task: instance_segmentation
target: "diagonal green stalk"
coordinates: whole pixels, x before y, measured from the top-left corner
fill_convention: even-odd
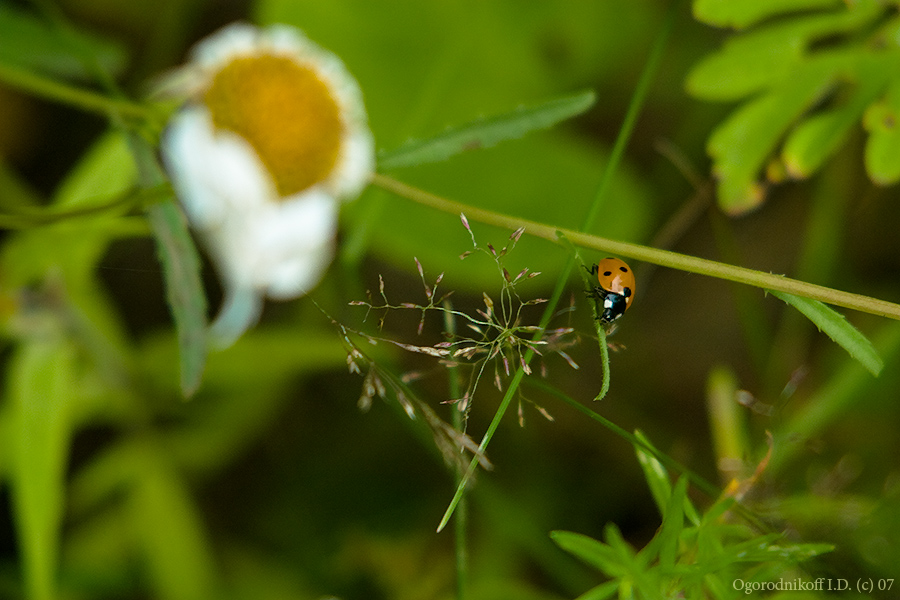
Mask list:
[[[681,2],[672,2],[664,27],[657,37],[634,94],[605,169],[593,201],[582,225],[581,231],[589,230],[600,213],[603,200],[608,184],[622,159],[624,152],[664,51],[665,46]],[[483,454],[503,418],[525,375],[524,365],[520,365],[516,371],[492,420],[479,445],[479,454]],[[554,313],[576,263],[575,255],[570,255],[566,265],[560,273],[554,290],[546,305],[545,310],[533,339],[540,340]],[[446,525],[464,494],[468,483],[479,461],[473,459],[462,479],[458,484],[454,495],[439,524],[437,531],[441,531]],[[404,197],[403,191],[409,192],[416,189],[381,175],[374,174],[372,183]],[[535,353],[530,348],[523,357],[524,364],[529,364]],[[472,208],[457,204],[461,209],[457,213],[467,212]],[[424,199],[440,198],[423,191]],[[492,212],[477,210],[479,214]]]
[[[560,244],[560,236],[564,236],[574,245],[675,269],[775,291],[783,292],[821,301],[825,303],[893,319],[900,320],[900,305],[886,301],[792,279],[787,277],[637,244],[609,239],[532,221],[468,205],[440,197],[385,176],[375,175],[372,180],[374,184],[412,201],[454,214],[465,212],[468,219],[510,229],[524,227],[527,234]]]
[[[151,111],[144,106],[127,100],[114,98],[78,87],[66,84],[34,73],[30,71],[0,62],[0,80],[6,85],[32,95],[71,106],[89,112],[101,113],[108,116],[113,115],[137,118],[147,118]]]
[[[455,564],[456,572],[456,600],[464,600],[466,596],[468,575],[468,546],[467,542],[468,504],[463,497],[458,505],[454,525]],[[447,367],[449,384],[450,398],[460,398],[462,393],[457,366],[453,365]],[[445,331],[452,336],[456,333],[455,321],[453,317],[452,304],[449,300],[444,300],[444,323]],[[459,433],[465,433],[466,418],[463,412],[456,406],[452,407],[452,425]],[[460,465],[456,471],[456,480],[457,486],[461,483],[465,473]]]

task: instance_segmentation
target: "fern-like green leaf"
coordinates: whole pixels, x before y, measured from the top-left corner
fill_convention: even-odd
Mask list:
[[[694,15],[697,19],[717,26],[741,28],[746,27],[767,18],[784,13],[816,8],[832,8],[841,4],[840,0],[695,0],[693,4]]]
[[[872,180],[883,185],[900,181],[900,137],[896,132],[897,93],[893,91],[900,81],[900,19],[882,1],[864,0],[846,4],[829,0],[763,0],[755,2],[712,0],[695,0],[695,16],[711,24],[744,27],[767,20],[749,31],[736,34],[718,51],[700,61],[687,78],[687,89],[695,96],[711,100],[747,100],[711,134],[708,146],[718,184],[718,200],[722,209],[731,214],[741,214],[757,208],[764,200],[768,182],[776,183],[787,177],[798,179],[809,177],[836,153],[860,120],[870,133],[865,165]]]
[[[863,123],[869,134],[865,152],[865,162],[867,171],[874,182],[881,185],[890,185],[900,181],[900,125],[900,80],[893,80],[887,92],[882,99],[870,105],[865,113]]]

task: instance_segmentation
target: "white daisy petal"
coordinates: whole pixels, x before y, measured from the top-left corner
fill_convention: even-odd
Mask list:
[[[220,224],[227,211],[234,209],[251,209],[266,205],[275,195],[274,185],[258,157],[246,141],[231,132],[214,130],[208,112],[196,107],[188,107],[173,118],[162,143],[163,158],[193,226],[204,229]]]
[[[369,177],[375,168],[375,159],[373,151],[374,143],[371,133],[367,130],[361,130],[345,137],[344,144],[336,171],[334,186],[334,193],[340,198],[355,198],[365,189]]]
[[[274,298],[290,298],[308,292],[317,283],[333,257],[333,244],[337,223],[337,202],[333,197],[320,191],[311,191],[287,201],[276,211],[271,211],[264,220],[258,222],[258,247],[265,256],[265,284],[268,294]]]
[[[176,83],[191,77],[180,89],[193,100],[173,118],[162,142],[163,158],[188,217],[205,244],[223,281],[226,299],[212,332],[221,340],[232,341],[257,321],[264,296],[286,300],[309,292],[318,283],[333,258],[339,203],[360,194],[374,169],[374,144],[358,85],[336,56],[318,47],[297,30],[283,25],[262,29],[236,23],[205,39],[192,50],[193,62],[172,77]]]
[[[230,347],[248,329],[256,324],[262,311],[262,298],[255,289],[233,287],[227,290],[222,308],[210,328],[210,338],[213,345],[218,348],[222,349]]]
[[[195,45],[192,49],[190,56],[194,65],[203,68],[217,68],[226,63],[235,57],[254,53],[258,49],[260,30],[246,23],[233,23],[221,29],[213,35],[206,38]]]

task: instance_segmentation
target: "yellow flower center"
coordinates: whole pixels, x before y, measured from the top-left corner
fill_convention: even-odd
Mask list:
[[[339,109],[328,87],[313,70],[286,57],[271,55],[236,58],[217,73],[204,98],[216,127],[236,132],[252,145],[271,174],[281,196],[288,196],[303,190],[328,177],[336,162],[341,142],[342,126]]]

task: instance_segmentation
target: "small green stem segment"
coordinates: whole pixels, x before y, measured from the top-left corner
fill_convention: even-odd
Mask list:
[[[900,305],[877,299],[791,279],[787,277],[641,245],[609,239],[519,218],[468,205],[438,196],[383,175],[375,174],[372,178],[373,184],[397,195],[435,209],[454,214],[465,213],[468,219],[513,230],[523,226],[530,235],[558,243],[560,235],[565,236],[572,244],[653,264],[757,287],[805,297],[826,303],[897,320],[900,320]]]
[[[462,497],[456,511],[456,519],[454,525],[454,534],[456,577],[456,600],[465,600],[467,595],[468,579],[468,546],[467,541],[468,503]],[[460,398],[462,393],[457,366],[449,366],[448,371],[450,398]],[[446,298],[443,303],[445,330],[450,335],[456,335],[456,329],[452,309],[452,303]],[[453,405],[452,410],[452,426],[460,433],[465,433],[466,425],[466,416],[457,406]],[[461,485],[465,476],[465,468],[461,465],[457,467],[456,478],[457,486]]]
[[[113,115],[128,118],[146,119],[151,111],[143,105],[121,99],[112,98],[96,92],[73,86],[36,74],[30,71],[0,62],[0,82],[11,87],[32,95],[71,106],[85,111],[101,113],[107,116]]]
[[[601,355],[602,373],[602,378],[601,389],[594,399],[595,401],[603,399],[609,391],[611,375],[609,365],[609,357],[608,346],[606,338],[607,334],[603,324],[597,322],[596,326],[596,330],[598,334],[598,342]]]

